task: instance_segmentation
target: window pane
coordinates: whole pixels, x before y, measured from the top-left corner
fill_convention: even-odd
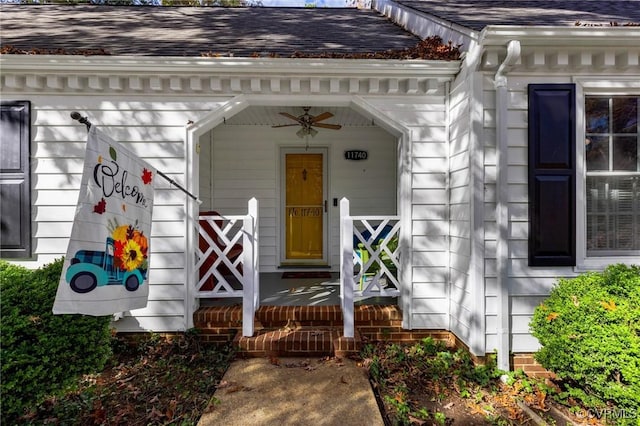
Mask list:
[[[587,189],[586,197],[587,229],[587,255],[591,256],[604,255],[610,255],[617,251],[626,250],[640,250],[640,186],[640,177],[610,177],[588,176],[586,181]]]
[[[588,171],[601,170],[609,170],[609,138],[606,136],[592,136],[586,139],[585,149],[586,153],[586,165]]]
[[[638,113],[637,109],[638,99],[637,97],[615,97],[613,100],[613,133],[637,133],[637,127]]]
[[[622,137],[613,137],[613,171],[637,171],[637,140],[636,136],[629,137],[626,136]]]
[[[587,133],[605,133],[609,131],[609,98],[604,98],[588,97],[586,100],[586,129]]]

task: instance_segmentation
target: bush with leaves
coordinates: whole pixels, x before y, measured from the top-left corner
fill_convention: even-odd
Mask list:
[[[80,375],[102,370],[111,353],[110,317],[98,317],[75,315],[52,315],[52,308],[62,268],[62,260],[58,260],[37,270],[29,270],[0,260],[0,297],[2,301],[2,316],[0,326],[0,345],[2,364],[1,373],[2,424],[15,424],[26,412],[34,407],[48,395],[54,394],[75,381]]]
[[[617,264],[609,266],[604,272],[589,272],[572,279],[561,279],[548,298],[536,308],[530,326],[533,334],[543,347],[535,354],[536,360],[543,366],[557,375],[566,387],[566,396],[581,400],[584,405],[592,409],[612,408],[640,414],[640,267]]]

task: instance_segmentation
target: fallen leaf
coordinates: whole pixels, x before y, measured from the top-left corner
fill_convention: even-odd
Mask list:
[[[617,309],[617,307],[615,303],[615,301],[611,300],[609,301],[601,301],[600,303],[605,309],[609,311],[613,311]]]
[[[219,389],[220,389],[228,387],[232,384],[231,383],[225,380],[223,380],[215,387]]]
[[[149,413],[148,418],[153,420],[157,420],[161,419],[165,417],[165,414],[159,410],[154,406],[152,409],[151,413]]]
[[[225,392],[228,394],[235,393],[240,391],[244,389],[244,386],[242,385],[235,385],[231,387]]]
[[[226,393],[229,394],[238,392],[243,391],[250,391],[254,389],[252,388],[247,386],[241,385],[237,384],[239,385],[234,385],[227,390]]]
[[[411,422],[411,424],[422,425],[423,425],[427,422],[426,421],[419,419],[413,416],[409,415],[409,419]]]
[[[100,400],[96,400],[98,401],[94,401],[93,408],[93,412],[92,410],[91,416],[94,420],[95,424],[103,424],[103,423],[106,419],[106,411],[103,406]]]
[[[515,420],[519,417],[520,413],[520,410],[514,407],[507,407],[508,417],[511,420]]]

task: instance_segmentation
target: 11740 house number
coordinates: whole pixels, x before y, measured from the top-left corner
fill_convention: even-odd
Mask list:
[[[346,161],[347,160],[366,160],[368,157],[368,152],[363,150],[348,150],[344,153]]]

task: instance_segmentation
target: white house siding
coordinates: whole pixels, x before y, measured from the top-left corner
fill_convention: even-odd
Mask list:
[[[71,111],[78,111],[106,133],[176,181],[185,182],[184,146],[185,126],[189,120],[196,120],[217,105],[215,98],[204,101],[176,101],[170,98],[156,97],[152,98],[121,96],[51,96],[23,93],[18,96],[4,95],[3,99],[30,100],[32,108],[32,218],[34,229],[34,254],[32,260],[16,262],[27,267],[38,267],[65,255],[79,193],[87,132],[85,126],[70,118]],[[156,181],[156,189],[150,245],[151,250],[149,302],[146,308],[126,313],[125,317],[114,324],[119,331],[137,331],[144,330],[167,331],[184,329],[184,288],[186,277],[184,272],[185,230],[185,195],[158,177]]]
[[[253,197],[258,198],[260,209],[260,272],[275,272],[280,264],[280,221],[281,149],[298,149],[304,152],[306,140],[296,137],[296,128],[291,127],[275,129],[268,126],[223,124],[208,132],[201,140],[200,169],[200,190],[203,200],[211,200],[202,204],[202,210],[215,210],[222,214],[234,215],[246,213],[248,200]],[[333,270],[339,270],[339,206],[333,206],[333,199],[349,198],[351,205],[351,215],[397,215],[396,201],[398,188],[396,156],[397,140],[379,127],[345,127],[338,131],[319,128],[319,134],[309,140],[309,148],[327,148],[328,169],[328,226],[329,262]],[[369,153],[366,161],[345,161],[344,151],[354,149],[365,150]]]
[[[450,329],[460,339],[471,347],[473,336],[477,336],[480,325],[477,308],[473,302],[476,289],[472,288],[471,269],[471,165],[470,161],[471,121],[470,109],[471,97],[471,86],[466,67],[458,76],[451,88],[449,107],[450,112],[449,159],[450,169],[449,218],[450,284],[449,309]]]
[[[446,101],[448,96],[446,86],[442,83],[436,91],[427,96],[369,100],[385,115],[406,127],[412,135],[411,149],[411,260],[412,268],[411,272],[410,327],[416,329],[422,328],[445,329],[449,328],[448,311],[449,250],[448,246],[449,220],[448,203],[448,157]]]
[[[509,309],[511,333],[511,352],[534,352],[540,347],[537,341],[529,332],[529,323],[535,308],[544,300],[559,277],[575,276],[574,268],[563,267],[551,268],[529,267],[528,262],[528,112],[527,88],[529,83],[571,83],[571,76],[528,77],[508,75],[508,151],[507,155],[508,169],[508,271]],[[495,92],[492,74],[487,74],[483,80],[485,180],[484,206],[485,216],[485,259],[486,351],[491,352],[498,349],[497,333],[498,327],[497,280],[496,259],[497,228],[495,215],[496,197],[496,159]]]

